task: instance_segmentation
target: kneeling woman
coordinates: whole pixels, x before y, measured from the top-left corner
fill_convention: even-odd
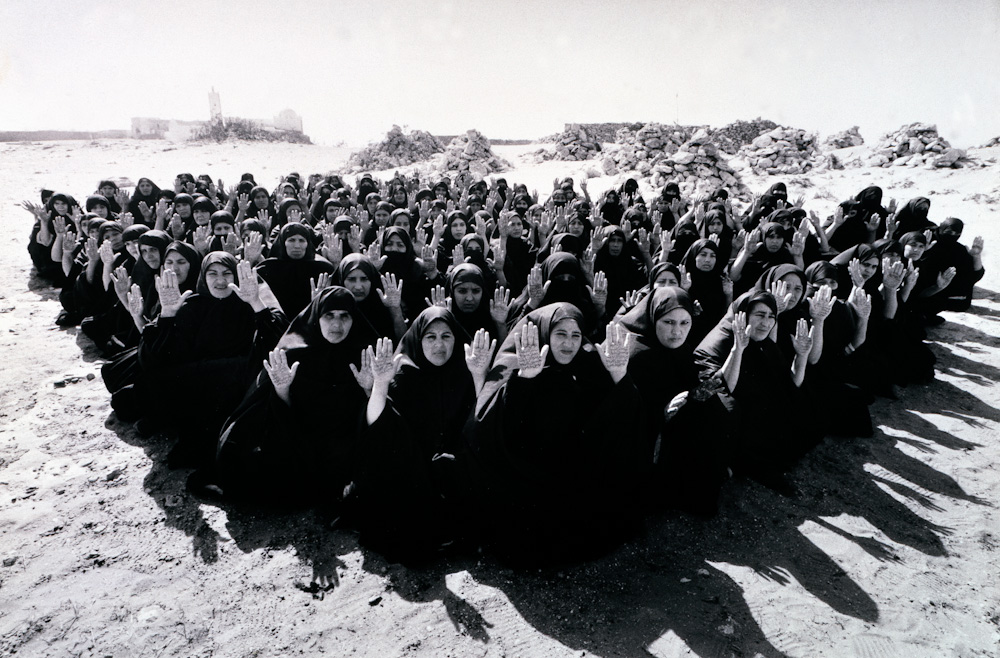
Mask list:
[[[590,550],[603,550],[623,535],[633,518],[638,477],[649,460],[640,432],[641,418],[638,392],[628,372],[629,334],[619,325],[609,325],[606,343],[596,347],[586,339],[584,314],[572,304],[559,302],[534,310],[519,322],[503,344],[477,405],[477,422],[469,435],[486,475],[484,497],[496,547],[510,558],[547,560]]]
[[[333,502],[339,499],[350,478],[350,458],[355,447],[359,421],[368,399],[363,377],[355,365],[361,366],[363,350],[375,344],[376,332],[359,309],[353,293],[342,287],[334,286],[322,290],[292,322],[237,411],[229,419],[219,441],[218,457],[215,472],[204,480],[216,482],[227,497],[252,498],[283,502]]]
[[[787,487],[782,474],[822,438],[811,411],[809,396],[802,388],[808,359],[813,342],[806,320],[799,319],[793,341],[795,356],[791,366],[776,343],[778,306],[774,296],[769,291],[750,291],[741,296],[727,315],[698,346],[695,355],[703,379],[720,375],[730,394],[723,401],[733,413],[734,442],[730,462],[735,470],[780,490]]]
[[[697,312],[694,301],[687,292],[678,287],[659,287],[621,318],[621,325],[638,336],[632,345],[628,370],[638,390],[645,416],[643,435],[646,441],[645,450],[653,470],[650,491],[652,507],[668,506],[701,514],[715,514],[719,490],[726,478],[726,464],[723,456],[726,443],[725,426],[718,420],[725,411],[716,394],[722,391],[721,378],[709,378],[700,384],[690,339]]]
[[[176,273],[165,269],[156,283],[161,309],[159,318],[144,327],[139,349],[140,374],[136,380],[136,392],[144,404],[144,417],[164,425],[177,425],[182,439],[169,459],[172,466],[197,465],[211,460],[223,421],[235,410],[247,388],[259,372],[262,359],[276,344],[289,324],[282,312],[266,307],[260,300],[256,275],[248,263],[237,264],[235,257],[223,252],[211,252],[203,259],[196,292],[180,294]]]
[[[365,543],[393,557],[422,558],[461,532],[460,525],[470,520],[468,458],[461,432],[474,408],[477,388],[481,386],[492,352],[485,330],[478,331],[474,342],[463,350],[462,345],[471,341],[450,310],[433,305],[416,316],[394,356],[390,339],[379,339],[377,349],[369,354],[373,386],[367,408],[366,425],[359,440],[357,486],[358,520]]]

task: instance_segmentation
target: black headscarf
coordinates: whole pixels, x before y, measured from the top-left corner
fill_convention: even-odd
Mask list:
[[[446,293],[451,299],[450,308],[456,319],[468,335],[473,337],[480,328],[486,329],[492,339],[497,337],[497,326],[490,313],[490,302],[493,292],[490,288],[482,271],[477,265],[470,263],[463,263],[453,268],[449,273],[447,278]],[[480,287],[483,292],[479,306],[472,313],[463,313],[454,299],[454,289],[462,283],[471,283]]]
[[[355,270],[361,270],[370,281],[371,285],[368,296],[363,300],[357,302],[359,311],[365,316],[379,337],[395,338],[394,322],[391,314],[382,301],[378,293],[382,288],[380,276],[375,266],[366,255],[358,254],[348,254],[341,261],[334,276],[334,284],[343,286],[348,276]]]
[[[315,233],[307,224],[291,223],[282,227],[272,248],[271,256],[257,266],[257,273],[270,287],[286,315],[295,316],[310,303],[310,281],[323,273],[332,273],[334,269],[332,264],[321,256],[315,254]],[[293,236],[302,236],[307,242],[306,253],[301,259],[293,260],[286,255],[285,242]]]
[[[922,231],[935,228],[935,224],[928,219],[928,215],[931,202],[927,197],[917,197],[910,200],[896,212],[896,228],[894,234],[888,237],[898,238],[904,234],[913,231]]]

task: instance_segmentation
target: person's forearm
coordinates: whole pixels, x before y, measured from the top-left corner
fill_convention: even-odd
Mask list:
[[[740,280],[742,275],[742,271],[749,258],[749,254],[746,249],[742,249],[730,269],[730,279],[735,282]]]
[[[401,307],[397,306],[389,309],[392,317],[395,336],[397,341],[402,339],[407,330],[406,322],[402,312]]]
[[[736,345],[734,345],[726,361],[723,365],[719,372],[725,382],[730,393],[735,390],[738,383],[743,351]]]
[[[793,361],[792,370],[792,378],[793,382],[796,387],[801,387],[804,380],[805,373],[808,359],[804,356],[797,353]]]
[[[813,365],[819,362],[822,356],[823,346],[823,341],[824,325],[825,319],[813,319],[812,324],[813,344],[809,356],[808,363]]]
[[[863,345],[867,337],[867,330],[868,318],[860,318],[855,328],[854,338],[849,345],[854,349],[856,349]]]
[[[372,425],[376,422],[383,412],[386,406],[388,390],[388,383],[382,384],[376,383],[373,387],[366,410],[366,421],[368,426]]]
[[[113,272],[113,263],[104,263],[102,271],[102,285],[104,290],[108,290],[111,284],[111,276]]]
[[[889,289],[883,284],[880,288],[884,303],[884,308],[883,317],[887,319],[894,319],[898,306],[898,301],[896,291],[896,289]]]

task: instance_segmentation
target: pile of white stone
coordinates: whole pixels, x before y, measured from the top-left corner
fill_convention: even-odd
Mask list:
[[[539,149],[532,154],[536,161],[558,160],[565,161],[580,161],[594,158],[601,150],[601,144],[588,134],[586,129],[577,124],[573,124],[561,133],[548,137],[544,141],[555,143],[555,150]]]
[[[970,162],[964,150],[951,147],[947,141],[938,134],[936,125],[917,122],[904,126],[892,133],[884,135],[867,160],[868,165],[886,168],[892,166],[925,166],[929,168],[962,167],[964,163]]]
[[[426,160],[446,149],[436,137],[425,131],[415,130],[406,133],[398,126],[394,125],[382,141],[372,144],[350,156],[347,165],[353,171],[384,170],[403,166]]]
[[[800,129],[788,128],[779,126],[759,136],[740,149],[739,156],[753,172],[763,175],[774,175],[801,174],[825,164],[825,159],[818,150],[817,135]]]
[[[505,171],[511,167],[509,162],[493,153],[490,141],[475,129],[470,129],[465,134],[455,137],[442,154],[434,157],[433,168],[440,172],[450,171],[471,172],[480,176],[492,173]]]
[[[603,159],[602,164],[605,174],[612,175],[624,171],[635,171],[641,176],[648,176],[656,165],[678,151],[681,146],[690,139],[696,128],[684,126],[650,123],[633,132],[627,128],[620,128],[616,134],[617,147],[610,150]]]
[[[701,128],[670,155],[658,161],[650,170],[650,182],[656,189],[669,182],[677,182],[685,194],[697,194],[710,193],[720,188],[726,188],[734,197],[747,198],[750,192],[743,183],[738,173],[729,165],[726,155],[712,142],[709,132]]]
[[[997,136],[988,141],[979,148],[989,148],[997,146],[1000,146],[1000,136]]]
[[[764,133],[779,127],[775,122],[758,117],[751,121],[738,120],[720,128],[710,130],[709,135],[713,143],[722,150],[731,155],[736,154],[741,147],[750,143],[754,139]]]
[[[854,126],[849,129],[829,136],[823,141],[824,145],[834,149],[838,149],[864,145],[864,139],[860,134],[858,126]]]

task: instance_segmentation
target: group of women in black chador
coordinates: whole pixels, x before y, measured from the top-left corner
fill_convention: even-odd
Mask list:
[[[559,181],[544,204],[523,185],[445,178],[428,187],[401,176],[384,183],[362,175],[351,189],[340,177],[288,175],[271,191],[247,175],[229,191],[207,177],[179,176],[170,190],[142,177],[130,195],[106,180],[81,204],[68,194],[43,192],[42,205],[24,202],[36,218],[28,249],[39,274],[62,288],[60,326],[80,325],[109,359],[102,371],[116,414],[143,433],[172,430],[181,438],[169,456],[170,465],[196,467],[188,486],[200,495],[238,501],[323,505],[358,526],[365,541],[393,554],[426,555],[456,540],[475,537],[510,555],[561,555],[607,545],[634,528],[645,511],[665,507],[712,515],[724,482],[735,474],[785,492],[787,470],[824,436],[871,436],[869,406],[877,396],[894,397],[894,386],[925,383],[934,378],[934,356],[925,342],[925,327],[940,322],[940,311],[968,309],[974,284],[983,274],[981,237],[963,247],[961,219],[930,220],[927,197],[884,208],[879,187],[870,187],[838,205],[825,221],[792,200],[779,182],[738,213],[725,190],[688,200],[674,183],[646,202],[633,179],[592,201],[585,182]]]

